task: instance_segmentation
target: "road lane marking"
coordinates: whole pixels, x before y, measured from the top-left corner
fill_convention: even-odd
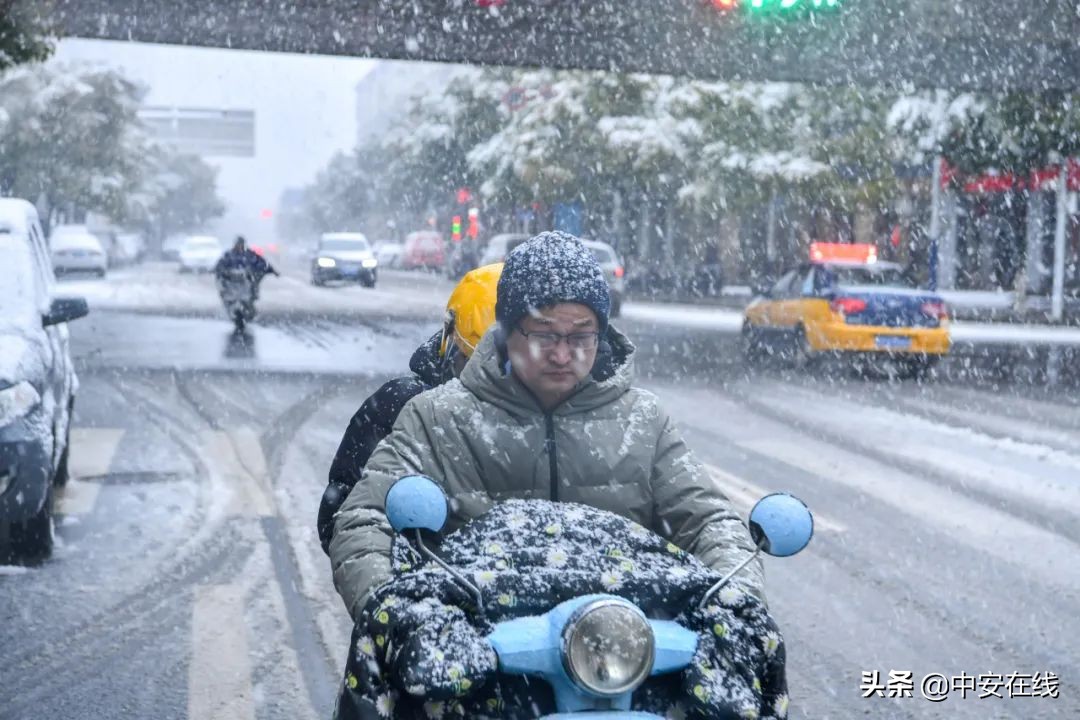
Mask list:
[[[90,478],[108,475],[119,444],[126,430],[119,428],[90,428],[72,427],[71,432],[71,450],[69,454],[69,473],[76,478]]]
[[[91,513],[95,505],[101,487],[99,483],[82,481],[73,478],[60,490],[57,496],[56,513],[66,516],[79,515],[87,515]]]
[[[721,487],[722,490],[745,518],[753,507],[759,499],[771,493],[770,492],[742,478],[728,472],[712,464],[705,464],[705,468]],[[840,523],[827,518],[820,513],[810,508],[814,521],[814,529],[836,533],[846,532],[846,527]]]
[[[256,433],[248,427],[230,431],[206,431],[202,438],[202,450],[209,469],[219,482],[230,494],[226,509],[227,514],[251,517],[268,517],[274,515],[270,492],[266,462]]]
[[[236,585],[210,585],[195,588],[192,624],[192,653],[189,670],[188,701],[188,718],[201,720],[255,720],[254,701],[244,607],[243,589]]]

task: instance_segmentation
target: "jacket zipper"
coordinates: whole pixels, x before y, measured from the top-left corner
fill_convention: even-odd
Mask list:
[[[554,431],[554,419],[551,413],[545,413],[546,431],[546,438],[545,443],[549,458],[550,488],[550,501],[559,502],[558,481],[558,473],[556,447]]]

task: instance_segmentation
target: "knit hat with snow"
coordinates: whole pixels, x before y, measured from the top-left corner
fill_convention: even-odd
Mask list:
[[[532,311],[563,302],[583,304],[593,310],[597,317],[601,334],[606,331],[610,306],[609,286],[592,252],[578,238],[565,232],[551,231],[538,234],[514,249],[507,257],[497,288],[496,319],[504,332],[509,333],[521,319]]]

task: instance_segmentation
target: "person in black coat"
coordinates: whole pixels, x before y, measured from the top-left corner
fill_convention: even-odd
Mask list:
[[[408,401],[425,390],[449,381],[461,371],[479,340],[494,321],[496,289],[503,265],[499,263],[478,268],[466,274],[455,288],[447,304],[443,329],[419,346],[408,363],[413,374],[392,379],[383,385],[367,398],[349,422],[330,469],[329,480],[321,501],[317,521],[317,529],[324,552],[328,552],[334,529],[334,516],[362,475],[365,465],[380,441],[390,433],[399,413]]]

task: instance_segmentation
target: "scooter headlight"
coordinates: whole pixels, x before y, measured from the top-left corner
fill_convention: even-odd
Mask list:
[[[562,660],[569,677],[583,691],[602,697],[617,696],[634,690],[651,674],[655,652],[655,640],[651,626],[642,612],[631,603],[616,599],[602,599],[583,605],[572,617],[563,630],[562,643]]]

